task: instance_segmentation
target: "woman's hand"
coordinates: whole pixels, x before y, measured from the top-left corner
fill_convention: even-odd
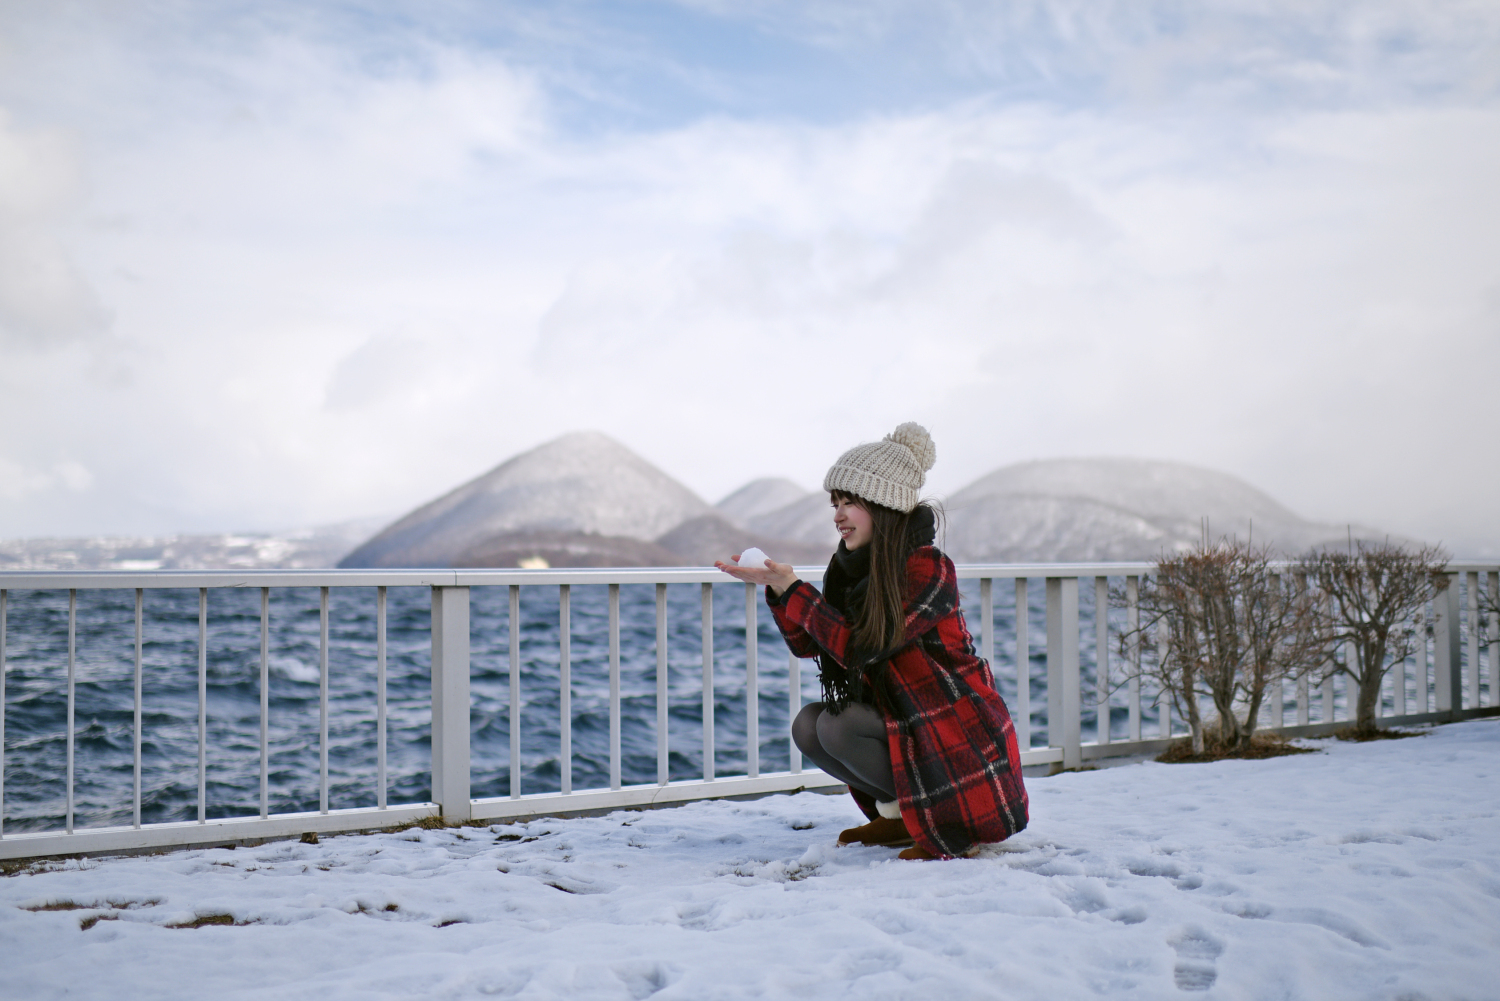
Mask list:
[[[741,581],[770,587],[777,598],[799,579],[791,564],[780,564],[768,559],[765,568],[744,567],[715,560],[714,567]],[[739,554],[735,554],[734,559],[739,560]]]

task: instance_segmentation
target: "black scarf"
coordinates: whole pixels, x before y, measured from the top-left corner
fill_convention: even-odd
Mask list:
[[[850,646],[846,652],[847,667],[825,655],[819,657],[820,677],[823,700],[829,712],[836,715],[851,702],[882,703],[889,658],[899,647],[871,654]],[[823,591],[825,599],[839,611],[852,629],[862,616],[869,585],[872,546],[867,544],[851,552],[841,540],[825,574]],[[923,504],[913,511],[908,521],[906,555],[921,547],[934,544],[936,529],[934,511]]]

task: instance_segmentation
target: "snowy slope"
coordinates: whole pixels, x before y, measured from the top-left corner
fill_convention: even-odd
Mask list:
[[[656,543],[677,555],[676,564],[692,566],[707,566],[718,560],[725,560],[753,546],[761,549],[776,561],[801,565],[826,565],[837,544],[824,546],[815,544],[762,536],[742,529],[718,514],[708,514],[685,522],[659,538]]]
[[[718,502],[715,507],[719,513],[732,523],[743,529],[751,519],[807,497],[809,492],[788,479],[780,478],[761,478],[747,483]]]
[[[6,961],[0,996],[19,998],[287,999],[448,998],[726,998],[1159,999],[1177,997],[1303,1001],[1495,998],[1500,922],[1500,720],[1444,726],[1418,738],[1352,746],[1328,740],[1319,755],[1203,765],[1136,765],[1029,780],[1033,820],[1028,830],[968,861],[900,862],[892,850],[833,845],[840,828],[859,820],[848,798],[809,794],[485,829],[402,833],[92,861],[0,879],[0,937]],[[218,914],[235,926],[170,927]]]
[[[341,523],[277,532],[243,532],[157,536],[99,536],[80,538],[40,538],[0,540],[0,570],[106,570],[323,568],[332,566],[386,520],[357,519]]]
[[[1283,552],[1295,554],[1316,545],[1345,542],[1347,527],[1316,524],[1301,518],[1259,490],[1230,475],[1184,464],[1130,459],[1067,459],[1021,463],[994,471],[946,498],[948,552],[959,562],[1142,560],[1192,545],[1200,538],[1202,519],[1206,516],[1211,537],[1234,536],[1272,543]],[[1355,538],[1382,538],[1384,533],[1354,525]]]
[[[709,506],[691,491],[610,437],[594,431],[566,435],[511,459],[482,476],[413,511],[365,542],[338,565],[346,567],[443,567],[462,557],[465,551],[493,537],[525,530],[592,534],[651,540],[690,518],[710,512]]]
[[[450,562],[452,566],[471,568],[505,568],[522,566],[524,561],[542,560],[547,567],[647,567],[680,565],[683,561],[675,554],[653,543],[627,537],[598,535],[594,533],[538,531],[533,530],[492,536],[467,548]]]
[[[1182,464],[1126,459],[1071,459],[1029,462],[997,469],[940,501],[947,517],[940,544],[957,562],[1109,561],[1154,559],[1162,552],[1185,548],[1199,539],[1204,516],[1212,535],[1253,535],[1254,541],[1272,541],[1285,552],[1296,553],[1315,545],[1345,541],[1346,528],[1308,522],[1240,479],[1218,472]],[[743,514],[744,525],[758,534],[832,547],[837,544],[826,495],[816,492],[799,496],[779,507]],[[756,485],[777,481],[755,481],[725,499],[754,496]],[[1385,534],[1354,525],[1356,538],[1380,538]]]
[[[839,537],[832,520],[833,515],[827,495],[819,491],[807,495],[778,508],[746,519],[751,530],[768,537],[789,539],[826,547],[830,553],[838,546]]]

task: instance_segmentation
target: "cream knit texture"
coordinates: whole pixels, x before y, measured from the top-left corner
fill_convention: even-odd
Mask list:
[[[823,486],[824,491],[842,491],[879,505],[907,513],[916,507],[926,474],[935,463],[936,449],[927,430],[915,422],[905,422],[878,442],[857,445],[844,453],[825,475]]]

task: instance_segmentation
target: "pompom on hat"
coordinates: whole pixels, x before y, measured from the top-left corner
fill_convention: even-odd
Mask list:
[[[840,491],[907,514],[917,506],[926,473],[935,464],[936,450],[928,431],[916,422],[905,422],[878,442],[858,445],[845,452],[828,471],[823,482],[823,489],[829,492]]]

